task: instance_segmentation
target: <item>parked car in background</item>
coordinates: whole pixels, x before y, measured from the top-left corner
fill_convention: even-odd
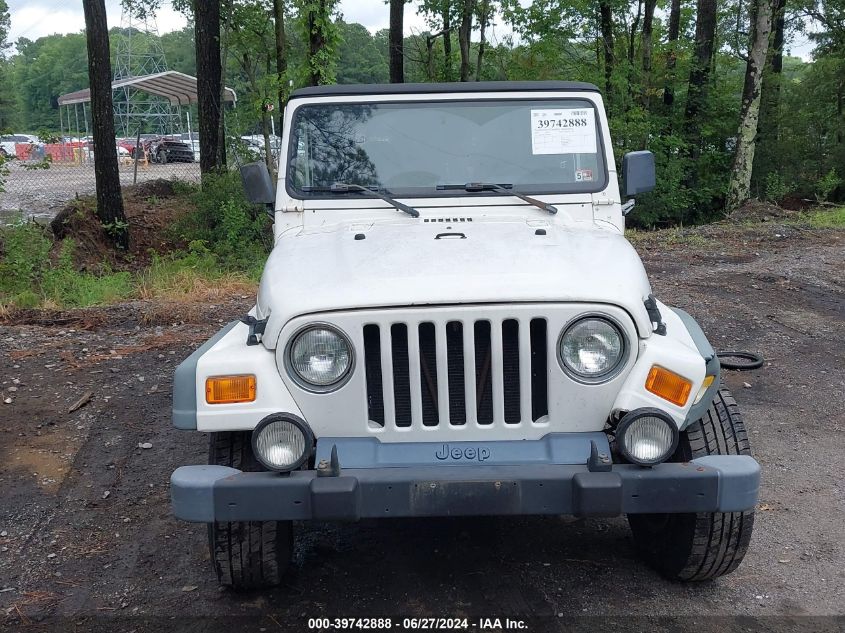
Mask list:
[[[169,136],[165,137],[158,137],[143,141],[142,144],[151,161],[161,164],[165,164],[171,162],[194,162],[194,150],[189,144],[174,136]]]
[[[192,133],[183,133],[178,135],[182,141],[188,144],[193,149],[194,157],[194,162],[199,162],[200,158],[200,153],[199,134],[197,131]]]
[[[12,134],[8,135],[0,136],[0,153],[5,157],[9,158],[17,156],[17,145],[32,146],[27,151],[27,156],[37,148],[43,148],[43,144],[37,136],[29,134]]]
[[[263,135],[244,135],[239,138],[245,151],[251,158],[264,160],[266,153],[266,149],[265,140]],[[270,140],[271,152],[274,159],[278,159],[281,146],[281,139],[277,136],[270,135]]]

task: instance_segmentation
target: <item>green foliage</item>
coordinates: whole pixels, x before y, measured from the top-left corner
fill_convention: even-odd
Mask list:
[[[51,261],[50,254],[53,244],[45,228],[33,222],[18,221],[14,224],[0,229],[2,244],[0,251],[0,305],[9,305],[21,308],[35,308],[47,304],[59,307],[83,307],[102,304],[125,298],[131,295],[134,288],[131,274],[126,272],[114,272],[106,268],[99,274],[77,270],[74,264],[75,242],[69,239],[63,241],[55,261]]]
[[[48,258],[52,243],[45,230],[41,225],[21,219],[11,225],[0,228],[0,239],[2,243],[0,250],[0,295],[15,295],[30,289],[38,282],[49,263]]]
[[[838,175],[835,169],[831,168],[817,183],[815,192],[819,201],[827,201],[833,192],[835,190],[841,185],[843,181]]]
[[[766,175],[765,182],[765,199],[772,202],[777,203],[781,201],[789,192],[789,187],[781,174],[777,172],[773,171]]]
[[[845,228],[845,207],[825,210],[818,210],[801,216],[800,220],[805,223],[818,228]]]
[[[71,239],[67,239],[62,242],[56,263],[45,271],[41,283],[41,293],[45,300],[62,307],[84,307],[109,303],[129,297],[134,289],[132,277],[129,272],[113,272],[107,269],[97,275],[76,270],[74,263],[75,242]]]
[[[174,226],[174,237],[194,245],[193,252],[199,252],[200,246],[215,257],[215,265],[227,270],[253,270],[257,261],[265,259],[273,242],[269,217],[262,209],[246,201],[239,172],[226,172],[218,175],[210,175],[204,178],[202,187],[193,193],[195,209]]]
[[[316,51],[310,51],[301,67],[302,75],[300,79],[301,84],[332,84],[336,82],[337,59],[337,52],[341,39],[341,35],[337,23],[337,8],[338,0],[294,0],[298,13],[297,21],[302,40],[307,48],[310,41],[318,41],[322,43]]]

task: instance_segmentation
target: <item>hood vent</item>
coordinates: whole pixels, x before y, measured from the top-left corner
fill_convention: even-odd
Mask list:
[[[472,222],[474,218],[470,217],[437,217],[431,218],[427,217],[423,219],[423,223],[451,223]]]

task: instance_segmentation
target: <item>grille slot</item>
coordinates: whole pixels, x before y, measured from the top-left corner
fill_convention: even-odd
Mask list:
[[[531,420],[535,421],[548,414],[548,392],[547,375],[548,371],[547,360],[547,322],[543,319],[535,319],[531,320],[530,337],[531,350],[530,355],[531,381]]]
[[[548,393],[547,324],[544,318],[522,319],[506,318],[497,320],[479,319],[464,321],[366,324],[363,328],[363,348],[368,417],[372,428],[397,428],[477,425],[488,428],[536,423],[548,414]]]
[[[363,330],[364,338],[364,346],[365,368],[367,391],[368,419],[383,427],[385,423],[384,412],[384,401],[382,385],[382,373],[380,333],[378,325],[371,324],[364,326]]]
[[[412,422],[412,411],[410,383],[408,335],[408,327],[404,324],[393,324],[391,328],[392,354],[393,364],[393,382],[395,417],[395,423],[397,427],[410,427]]]
[[[520,391],[519,340],[519,322],[513,319],[508,319],[502,322],[503,372],[504,420],[506,424],[517,424],[521,421],[520,400]]]
[[[446,330],[447,357],[450,424],[455,425],[464,425],[466,421],[466,396],[464,378],[464,346],[463,323],[457,321],[447,322]]]

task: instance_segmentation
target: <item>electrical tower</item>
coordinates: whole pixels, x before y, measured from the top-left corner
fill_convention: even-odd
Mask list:
[[[121,37],[117,40],[114,71],[114,80],[159,73],[167,70],[165,55],[160,42],[155,17],[146,11],[138,15],[124,7],[121,18]],[[134,137],[140,128],[141,133],[170,134],[179,129],[181,120],[181,109],[177,106],[172,106],[167,99],[146,93],[131,87],[114,89],[113,96],[116,132],[125,137]]]

